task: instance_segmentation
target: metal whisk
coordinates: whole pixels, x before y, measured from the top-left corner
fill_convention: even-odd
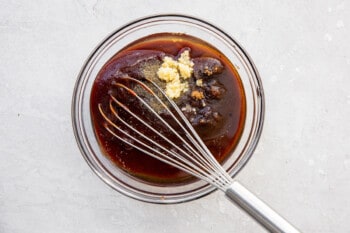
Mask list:
[[[268,230],[272,232],[299,232],[299,231],[244,187],[238,182],[233,180],[230,176],[216,160],[174,101],[170,99],[158,85],[152,81],[147,79],[141,81],[132,77],[126,76],[117,79],[113,84],[119,91],[123,92],[124,98],[119,98],[111,93],[108,114],[99,103],[99,110],[105,121],[104,127],[115,137],[132,147],[144,153],[207,182],[223,191],[228,198],[244,210]],[[137,111],[123,101],[131,98],[133,105],[142,106],[143,111]],[[149,113],[148,117],[143,116],[145,112]],[[173,135],[170,139],[168,135]],[[131,118],[134,120],[130,123]],[[119,113],[123,110],[123,114]]]

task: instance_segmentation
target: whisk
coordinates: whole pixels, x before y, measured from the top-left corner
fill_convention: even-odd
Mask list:
[[[168,97],[162,89],[153,81],[148,79],[140,80],[127,76],[117,78],[112,84],[122,93],[124,98],[119,98],[111,92],[108,109],[103,109],[102,104],[98,106],[100,112],[105,120],[104,125],[105,129],[116,138],[128,145],[144,153],[209,183],[224,192],[227,198],[244,210],[268,230],[272,232],[300,232],[262,201],[255,196],[237,181],[232,178],[217,161],[201,139],[185,116],[174,101]],[[142,106],[142,111],[137,111],[131,106],[125,103],[125,99],[133,99],[132,105]],[[148,118],[143,114],[148,112]],[[171,133],[172,137],[168,137]],[[132,124],[130,120],[133,119]]]

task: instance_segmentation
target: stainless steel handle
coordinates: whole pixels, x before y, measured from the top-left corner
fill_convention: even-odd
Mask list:
[[[245,211],[264,227],[271,232],[278,233],[282,232],[289,233],[300,233],[300,231],[293,226],[286,220],[278,214],[266,204],[261,200],[253,194],[238,182],[234,181],[231,185],[226,191],[225,193],[228,198],[229,199]]]

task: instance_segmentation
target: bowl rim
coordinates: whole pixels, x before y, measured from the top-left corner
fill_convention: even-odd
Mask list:
[[[72,125],[75,138],[81,153],[87,163],[97,176],[109,186],[115,190],[127,196],[140,201],[159,204],[168,204],[181,203],[195,200],[210,194],[217,189],[213,186],[211,186],[203,193],[195,193],[189,198],[181,200],[175,200],[167,199],[167,201],[157,201],[150,199],[140,197],[121,188],[116,188],[106,176],[104,172],[97,168],[87,155],[88,152],[85,146],[87,142],[82,139],[79,130],[83,127],[80,121],[81,111],[81,106],[79,106],[81,94],[81,88],[83,84],[82,79],[83,74],[90,62],[102,46],[107,42],[116,34],[133,25],[143,21],[162,18],[174,18],[192,20],[206,25],[222,34],[234,44],[246,59],[248,65],[253,72],[254,77],[254,81],[256,81],[256,91],[259,98],[257,99],[258,105],[257,127],[253,133],[254,137],[248,149],[242,158],[238,158],[240,165],[231,175],[233,177],[237,175],[245,166],[251,158],[261,137],[265,115],[265,97],[261,79],[257,69],[250,56],[239,42],[223,30],[211,23],[200,18],[183,14],[157,14],[138,18],[127,23],[113,31],[108,35],[99,43],[95,47],[84,62],[77,77],[74,88],[72,98],[71,113]]]

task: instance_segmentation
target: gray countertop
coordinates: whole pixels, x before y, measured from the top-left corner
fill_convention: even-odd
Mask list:
[[[252,57],[262,77],[266,96],[266,119],[262,137],[253,158],[237,178],[304,232],[350,232],[350,119],[350,4],[346,1],[234,1],[105,1],[101,0],[51,1],[10,1],[0,0],[0,76],[1,80],[0,91],[0,232],[8,233],[61,232],[171,232],[262,232],[261,228],[243,212],[228,202],[219,191],[199,200],[177,205],[158,205],[143,203],[126,197],[105,185],[90,169],[81,156],[75,141],[71,125],[71,97],[77,75],[84,61],[95,46],[110,32],[136,18],[159,13],[182,13],[203,18],[219,26],[239,41]]]

